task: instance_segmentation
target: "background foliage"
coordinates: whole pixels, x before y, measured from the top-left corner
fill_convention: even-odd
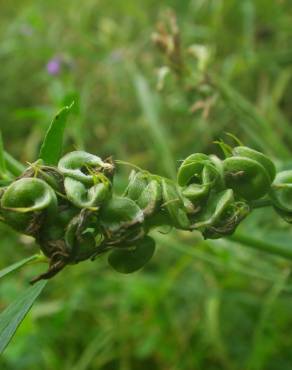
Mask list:
[[[63,105],[75,100],[74,113],[70,116],[66,150],[85,149],[104,158],[110,155],[164,175],[172,176],[179,160],[194,151],[218,152],[212,141],[224,136],[225,131],[235,133],[245,144],[264,151],[275,159],[279,168],[291,167],[292,136],[291,125],[292,4],[290,0],[193,0],[145,1],[123,0],[49,1],[14,0],[0,3],[0,123],[6,149],[22,161],[33,161],[39,150],[43,136],[55,112]],[[282,370],[291,369],[292,281],[290,276],[291,264],[288,260],[261,253],[229,240],[204,241],[196,234],[170,232],[166,235],[157,232],[155,236],[159,246],[155,257],[144,270],[129,276],[123,276],[111,270],[100,260],[67,269],[51,281],[0,360],[1,369],[83,370],[88,369],[209,369],[249,369]],[[170,22],[169,8],[175,11],[181,34],[181,45],[186,63],[196,77],[182,81],[170,73],[165,76],[163,89],[157,90],[157,78],[166,62],[150,39],[158,22]],[[240,226],[239,234],[290,247],[292,230],[270,212],[258,210]],[[17,235],[1,224],[1,268],[38,250],[31,239]],[[0,281],[0,305],[3,310],[27,285],[29,280],[40,268],[32,264]],[[221,79],[212,90],[199,79],[202,67]],[[122,191],[130,169],[121,166],[115,187]]]

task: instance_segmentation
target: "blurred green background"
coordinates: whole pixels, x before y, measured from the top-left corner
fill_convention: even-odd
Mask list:
[[[272,156],[279,168],[291,167],[292,137],[292,83],[292,0],[141,0],[94,0],[78,1],[12,0],[0,3],[0,126],[7,150],[22,162],[32,161],[36,158],[44,133],[56,111],[73,100],[76,104],[67,129],[66,150],[85,149],[104,158],[110,155],[164,175],[173,176],[180,159],[193,152],[220,153],[213,141],[225,137],[223,132],[231,132],[245,143]],[[4,370],[93,370],[97,369],[150,370],[290,370],[292,366],[292,295],[291,262],[228,240],[203,241],[199,235],[172,231],[166,234],[155,232],[158,247],[155,256],[143,270],[127,277],[112,271],[103,260],[88,262],[66,269],[51,281],[0,360],[0,368]],[[239,227],[239,234],[280,246],[291,246],[292,228],[280,221],[271,210],[258,210]],[[1,224],[1,268],[35,252],[38,248],[31,239],[18,235]],[[0,309],[6,307],[39,271],[38,266],[29,266],[0,281]],[[160,36],[171,44],[175,13],[180,31],[180,62],[189,72],[182,76],[155,44]],[[117,171],[116,192],[123,191],[130,169],[122,165]]]

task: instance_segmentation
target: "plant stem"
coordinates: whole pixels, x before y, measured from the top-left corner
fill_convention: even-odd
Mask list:
[[[272,206],[272,203],[270,199],[261,199],[257,200],[256,199],[253,203],[252,201],[252,207],[253,209],[267,207]]]
[[[292,259],[292,248],[289,248],[283,245],[273,243],[273,242],[264,241],[253,237],[247,236],[246,234],[240,233],[239,234],[238,232],[233,235],[227,238],[228,239],[239,243],[245,246],[276,255],[284,257],[290,259]]]

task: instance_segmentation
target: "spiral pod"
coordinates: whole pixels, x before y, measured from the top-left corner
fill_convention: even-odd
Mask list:
[[[125,197],[113,196],[102,208],[100,214],[100,223],[101,227],[104,231],[105,237],[104,243],[109,246],[118,245],[125,245],[130,244],[144,235],[143,222],[144,224],[144,213],[134,201]]]
[[[236,156],[249,158],[255,160],[263,166],[267,172],[270,178],[270,179],[272,183],[275,178],[276,174],[276,169],[274,164],[267,156],[262,153],[248,147],[244,146],[238,146],[234,148],[233,149],[233,155]]]
[[[89,153],[82,151],[74,151],[67,154],[61,158],[58,164],[58,169],[65,177],[69,177],[88,185],[93,185],[95,180],[96,175],[104,171],[108,171],[109,172],[113,171],[113,166],[111,163],[105,162],[99,157]]]
[[[125,191],[125,196],[135,201],[137,201],[147,186],[149,182],[149,175],[147,172],[141,171],[137,172],[133,170],[130,174],[129,179],[129,183]]]
[[[183,229],[188,229],[190,224],[189,218],[188,218],[186,210],[184,206],[183,200],[178,190],[176,185],[173,181],[166,179],[162,179],[161,183],[162,193],[162,202],[163,202],[162,206],[167,213],[169,218],[172,222],[173,226]]]
[[[65,236],[66,247],[70,250],[69,263],[77,263],[87,259],[94,255],[96,248],[99,243],[97,241],[97,237],[99,230],[98,224],[94,214],[90,213],[83,212],[86,210],[82,211],[76,216],[71,220],[66,229]],[[103,239],[99,238],[99,242]]]
[[[204,228],[208,227],[217,222],[222,216],[226,209],[234,200],[234,194],[232,189],[228,189],[223,191],[219,193],[214,193],[210,196],[206,205],[202,211],[198,216],[195,224],[190,227],[193,229],[204,230]]]
[[[139,197],[136,202],[137,204],[142,210],[145,216],[149,217],[155,213],[158,209],[161,203],[162,197],[162,191],[160,183],[156,180],[154,179],[149,181],[149,183],[143,191]]]
[[[226,235],[232,234],[235,230],[237,226],[248,214],[250,210],[248,204],[242,201],[235,201],[234,197],[234,193],[232,189],[228,189],[221,192],[211,194],[205,207],[198,216],[195,224],[190,227],[201,231],[205,239],[216,239]]]
[[[57,211],[51,223],[44,223],[36,236],[36,240],[40,246],[43,253],[49,258],[50,258],[58,251],[62,252],[63,255],[69,256],[72,250],[71,245],[65,243],[64,241],[65,233],[66,229],[73,218],[77,216],[80,210],[69,204],[65,206],[59,206]]]
[[[182,163],[178,170],[177,179],[178,184],[182,187],[181,189],[182,195],[190,200],[195,203],[195,202],[203,200],[207,198],[212,187],[216,186],[219,179],[219,173],[216,167],[212,161],[207,155],[200,153],[195,153],[186,158]]]
[[[75,151],[64,156],[59,162],[58,166],[59,170],[65,177],[64,184],[65,190],[68,200],[74,204],[77,208],[97,209],[106,201],[111,197],[111,182],[102,171],[112,169],[114,167],[109,163],[104,162],[98,157],[82,151]]]
[[[101,180],[97,183],[92,186],[90,186],[72,178],[68,177],[64,180],[65,189],[68,200],[73,203],[77,207],[83,209],[83,208],[90,209],[98,209],[104,202],[110,198],[111,194],[111,186],[110,182],[106,179]]]
[[[11,226],[16,230],[25,234],[35,235],[44,222],[50,222],[57,210],[57,198],[52,188],[45,181],[35,178],[23,178],[14,182],[9,186],[6,189],[1,199],[1,207],[5,222]]]
[[[155,243],[153,239],[148,236],[144,236],[136,245],[129,248],[117,248],[110,253],[108,257],[108,262],[110,266],[118,272],[127,274],[132,273],[142,268],[152,257],[155,251]]]
[[[274,165],[269,159],[261,153],[246,147],[236,147],[233,151],[233,156],[225,159],[223,162],[223,167],[226,187],[233,189],[235,194],[249,201],[258,199],[266,195],[270,188],[274,174]]]
[[[292,224],[292,170],[287,170],[278,173],[272,185],[269,195],[275,209],[283,219]]]
[[[40,159],[33,163],[25,170],[21,176],[23,178],[30,177],[38,178],[44,181],[49,185],[50,185],[53,190],[60,193],[64,193],[64,186],[63,184],[64,178],[63,176],[57,168],[50,166],[44,165],[42,159]]]

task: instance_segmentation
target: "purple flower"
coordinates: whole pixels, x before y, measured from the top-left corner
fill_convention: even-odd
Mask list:
[[[59,58],[54,58],[50,60],[49,61],[46,66],[47,70],[47,72],[51,75],[55,75],[59,74],[61,67],[61,62]]]

